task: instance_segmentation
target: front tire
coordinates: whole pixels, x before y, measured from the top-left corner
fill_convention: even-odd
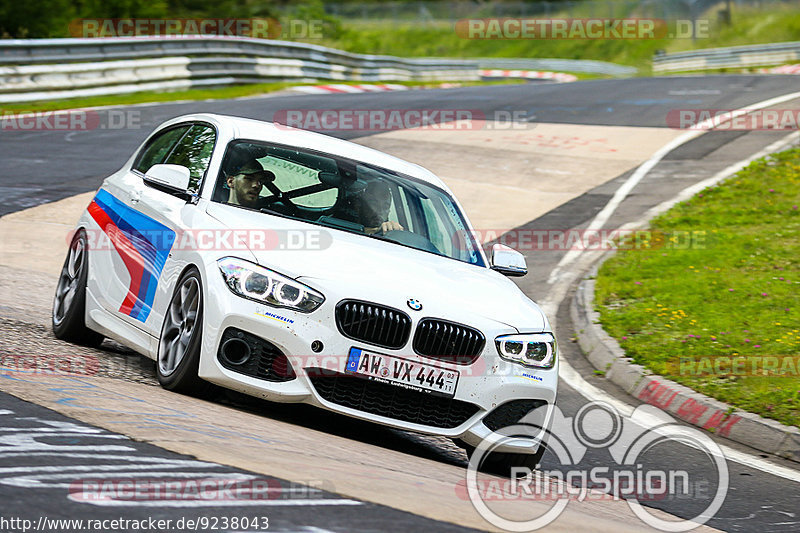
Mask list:
[[[203,305],[204,301],[200,275],[196,268],[191,268],[181,276],[166,311],[159,342],[158,354],[156,362],[157,376],[160,383],[166,390],[197,396],[205,395],[210,389],[210,384],[198,377],[198,373],[202,336]]]
[[[546,450],[546,443],[541,443],[536,453],[532,454],[525,454],[498,452],[494,452],[484,455],[481,460],[478,470],[485,473],[497,475],[503,477],[512,477],[512,468],[525,468],[532,472],[538,469],[542,458]],[[476,448],[461,441],[459,444],[465,449],[470,460]]]
[[[62,340],[82,345],[95,347],[100,345],[104,337],[100,334],[89,329],[85,323],[86,295],[86,289],[88,274],[88,245],[85,231],[81,229],[75,233],[70,244],[69,250],[60,274],[54,299],[52,315],[52,328],[55,336]]]

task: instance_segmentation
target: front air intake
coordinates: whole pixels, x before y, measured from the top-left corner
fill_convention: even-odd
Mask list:
[[[438,428],[452,429],[464,424],[480,410],[475,404],[420,391],[408,390],[402,387],[370,380],[323,369],[306,369],[316,392],[326,401],[345,407],[380,416],[405,422]]]
[[[217,355],[217,359],[226,369],[260,379],[273,382],[280,382],[291,381],[297,377],[287,357],[277,347],[267,340],[237,328],[229,327],[223,333]]]

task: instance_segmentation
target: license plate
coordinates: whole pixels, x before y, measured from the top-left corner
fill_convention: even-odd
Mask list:
[[[366,377],[372,380],[390,384],[413,390],[429,392],[450,397],[454,396],[460,372],[384,354],[376,353],[357,348],[351,348],[345,370],[348,373]]]

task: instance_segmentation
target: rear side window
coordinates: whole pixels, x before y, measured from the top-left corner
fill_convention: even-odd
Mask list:
[[[140,153],[133,168],[144,174],[154,165],[163,162],[166,157],[189,128],[189,126],[181,126],[163,132],[152,138]]]
[[[190,170],[190,178],[188,190],[193,193],[198,192],[199,185],[208,167],[215,143],[216,134],[212,127],[198,124],[191,127],[175,146],[167,157],[164,163],[180,165],[186,167]]]

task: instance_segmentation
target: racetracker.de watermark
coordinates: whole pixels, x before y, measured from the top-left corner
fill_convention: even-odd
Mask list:
[[[24,132],[37,131],[79,131],[141,129],[141,112],[137,110],[117,110],[113,109],[99,110],[79,110],[39,111],[34,112],[14,111],[0,109],[0,131],[20,131]]]
[[[469,232],[474,241],[487,245],[497,243],[522,251],[617,250],[693,249],[703,249],[707,247],[705,230],[678,230],[668,231],[637,229],[509,229],[476,229]],[[453,244],[460,249],[470,249],[464,231],[453,235]]]
[[[135,242],[149,249],[175,251],[236,251],[249,250],[253,251],[276,250],[292,251],[307,250],[321,251],[329,248],[333,241],[331,233],[323,229],[293,230],[277,230],[256,228],[250,229],[182,229],[176,232],[169,229],[141,230],[127,230],[109,226],[102,229],[85,229],[87,243],[89,250],[114,250],[129,246],[131,242]],[[72,242],[74,232],[70,232],[66,238],[68,243]]]
[[[78,479],[70,483],[67,496],[70,500],[84,503],[117,502],[172,502],[176,501],[231,502],[289,499],[319,499],[324,497],[324,490],[333,490],[333,484],[320,480],[310,480],[302,482],[283,482],[276,479],[239,474],[210,476],[206,472],[195,475],[183,473],[170,477],[121,477],[116,479],[102,478],[86,478]]]
[[[455,32],[462,39],[496,39],[505,40],[530,39],[535,40],[568,39],[613,40],[619,39],[646,40],[669,38],[707,38],[709,34],[710,22],[703,19],[693,20],[678,20],[669,25],[664,19],[648,18],[509,18],[475,18],[458,20],[455,25]]]
[[[320,39],[324,37],[325,22],[321,20],[292,18],[279,21],[273,18],[173,18],[169,19],[155,18],[85,18],[73,20],[68,28],[71,37],[90,38],[157,36],[171,38],[188,38],[201,36],[242,37],[265,39],[296,38],[309,39]]]
[[[272,117],[278,128],[287,127],[315,131],[386,131],[412,129],[421,129],[437,131],[498,130],[529,129],[533,127],[532,118],[527,111],[519,110],[512,111],[500,110],[488,114],[476,109],[428,109],[286,109],[277,111]]]
[[[800,355],[709,355],[707,356],[682,356],[676,361],[667,362],[667,372],[674,375],[701,377],[706,376],[733,376],[742,377],[747,376],[800,378]]]
[[[93,355],[64,354],[60,355],[25,354],[14,354],[6,353],[0,355],[0,374],[18,373],[71,375],[88,376],[97,374],[101,366],[99,358]],[[107,360],[103,366],[108,366]]]
[[[800,129],[800,109],[759,109],[755,110],[741,109],[736,110],[728,109],[674,109],[667,112],[666,123],[669,128],[687,130],[724,130],[745,131],[768,130],[794,131]]]

